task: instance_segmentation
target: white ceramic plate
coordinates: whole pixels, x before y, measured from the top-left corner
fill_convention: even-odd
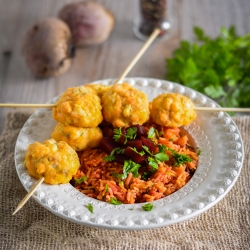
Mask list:
[[[57,185],[53,185],[42,184],[33,197],[42,206],[56,215],[73,222],[87,226],[111,229],[130,230],[135,230],[153,228],[165,226],[189,219],[207,210],[221,200],[229,191],[235,183],[240,173],[243,162],[244,155],[242,138],[238,129],[231,117],[224,112],[206,111],[198,111],[196,120],[185,128],[194,139],[197,145],[202,151],[196,172],[187,185],[176,192],[164,198],[153,202],[154,208],[150,211],[143,211],[142,204],[124,205],[113,205],[94,199],[88,197],[76,190],[71,184]],[[56,124],[52,118],[51,109],[38,109],[28,120],[23,127],[17,139],[15,151],[15,157],[16,169],[21,183],[28,192],[37,180],[29,176],[24,164],[24,159],[28,145],[36,141],[41,142],[50,138]],[[162,92],[173,92],[180,93],[188,97],[198,106],[214,107],[218,106],[215,102],[203,95],[193,90],[178,84],[163,80],[143,78],[127,78],[126,80],[132,85],[138,89],[146,93],[151,100]],[[97,81],[106,85],[114,83],[112,79]],[[94,213],[90,213],[86,206],[91,203],[94,209]],[[54,103],[59,97],[55,97],[50,103]]]

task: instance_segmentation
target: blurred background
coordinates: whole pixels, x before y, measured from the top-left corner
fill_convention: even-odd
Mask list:
[[[34,75],[27,66],[21,52],[22,43],[24,35],[29,28],[38,21],[48,17],[57,17],[60,9],[66,4],[80,1],[50,0],[0,0],[0,102],[31,103],[45,103],[69,87],[76,86],[103,79],[116,78],[120,75],[144,43],[133,34],[133,22],[138,15],[137,0],[101,0],[97,1],[110,10],[115,17],[115,26],[107,40],[101,44],[85,46],[77,50],[71,66],[65,73],[56,77],[40,78]],[[221,26],[228,27],[235,25],[239,36],[250,32],[250,0],[168,0],[168,16],[171,26],[168,33],[154,42],[128,75],[128,77],[145,77],[161,79],[166,79],[166,58],[172,57],[172,52],[179,46],[181,40],[187,40],[191,42],[195,40],[195,36],[193,32],[193,26],[200,26],[209,36],[214,37],[219,36]],[[0,133],[3,129],[6,113],[14,109],[0,109]]]

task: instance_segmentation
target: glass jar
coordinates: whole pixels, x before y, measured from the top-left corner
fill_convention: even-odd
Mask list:
[[[168,19],[168,0],[138,0],[138,17],[136,17],[134,24],[134,33],[139,39],[144,40],[145,40],[151,35],[155,28],[161,28],[161,33],[160,31],[159,37],[164,36],[162,35],[166,34],[170,27],[170,23]]]

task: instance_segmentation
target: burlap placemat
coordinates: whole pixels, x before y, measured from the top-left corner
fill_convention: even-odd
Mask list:
[[[240,130],[245,144],[245,159],[242,171],[235,185],[226,197],[216,205],[204,213],[190,220],[166,227],[155,229],[136,231],[128,231],[110,230],[89,228],[66,221],[54,215],[42,207],[31,198],[22,209],[13,217],[12,213],[26,193],[17,176],[14,161],[14,150],[16,139],[21,128],[29,115],[24,113],[9,113],[4,131],[0,139],[0,249],[33,249],[37,250],[52,249],[60,250],[75,249],[109,249],[120,249],[124,250],[143,249],[225,249],[250,249],[250,201],[249,197],[250,189],[250,161],[249,157],[250,149],[250,116],[236,117],[234,119]]]

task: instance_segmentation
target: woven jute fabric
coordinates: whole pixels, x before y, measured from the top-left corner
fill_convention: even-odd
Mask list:
[[[249,175],[250,171],[250,116],[245,116],[235,117],[234,119],[242,135],[245,149],[245,156],[244,165],[236,183],[229,193],[217,204],[205,212],[192,219],[170,226],[154,229],[135,231],[129,231],[111,230],[91,228],[69,222],[51,213],[41,206],[31,198],[20,211],[14,217],[12,214],[18,204],[26,194],[26,192],[19,180],[15,169],[14,156],[14,150],[16,139],[22,126],[29,116],[29,114],[17,112],[8,114],[5,128],[0,138],[0,249],[30,249],[38,250],[51,249],[62,250],[81,249],[85,250],[102,249],[106,249],[110,250],[117,249],[125,250],[140,249],[212,249],[216,250],[227,249],[250,249],[250,179]]]

